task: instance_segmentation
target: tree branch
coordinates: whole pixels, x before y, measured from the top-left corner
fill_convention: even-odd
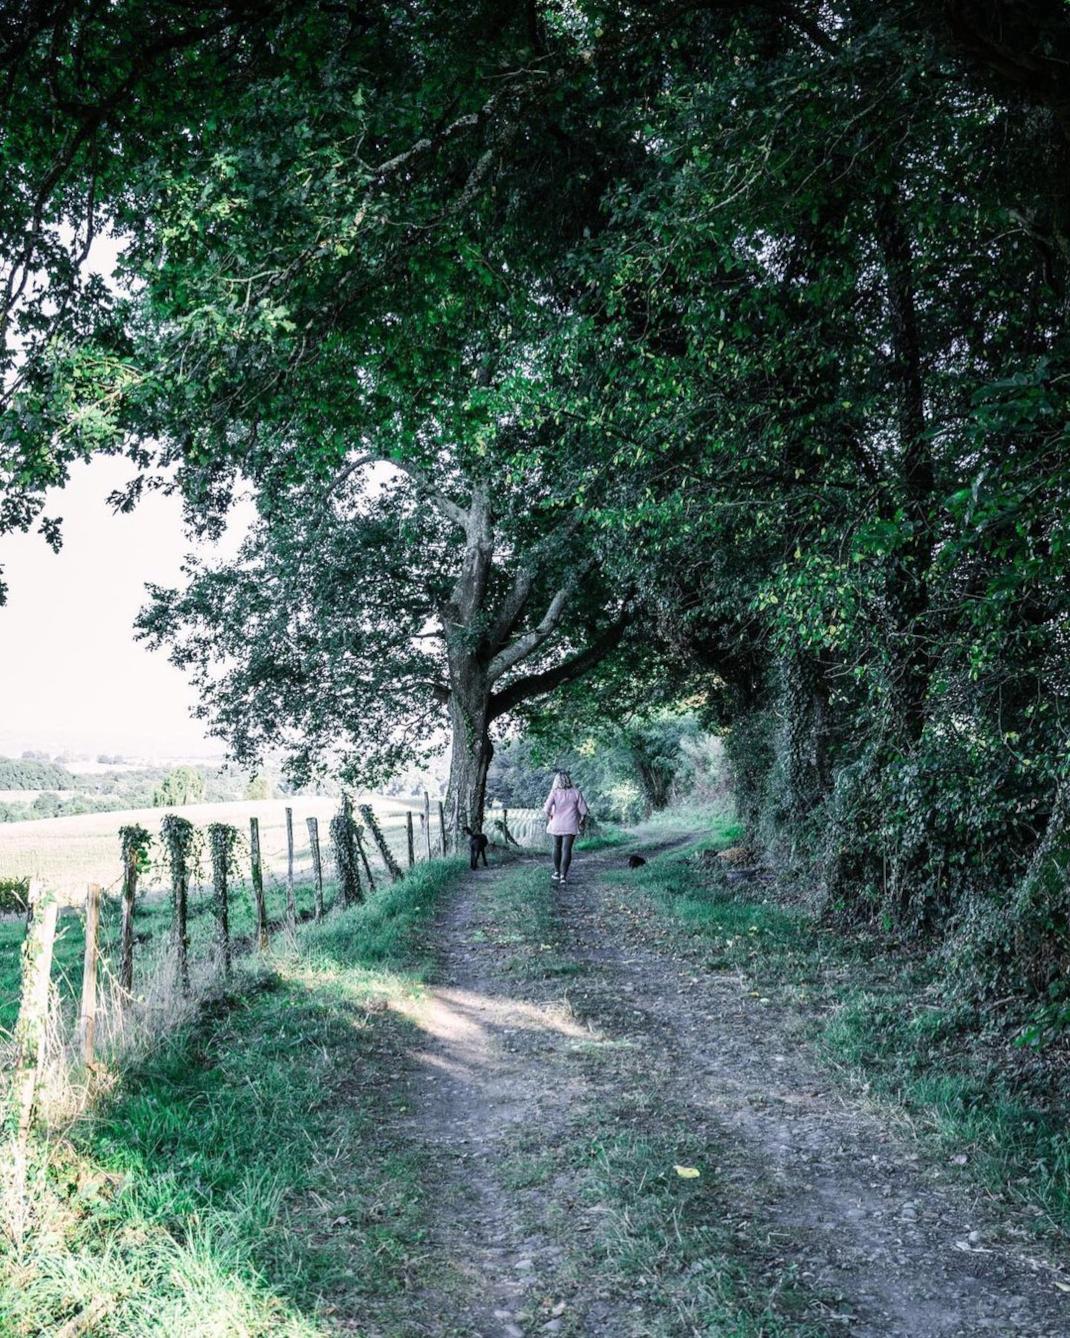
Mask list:
[[[490,704],[489,717],[491,721],[512,710],[522,702],[547,693],[581,676],[599,663],[617,647],[631,621],[631,605],[625,605],[616,621],[606,628],[602,634],[586,648],[550,669],[516,679],[500,692],[492,695]]]
[[[521,636],[509,646],[493,657],[488,669],[490,683],[497,681],[509,670],[534,651],[550,637],[559,625],[568,597],[574,588],[577,580],[573,577],[555,592],[545,613],[539,623],[530,631]]]
[[[432,503],[444,518],[457,525],[467,529],[469,518],[468,512],[436,489],[429,479],[415,465],[384,455],[381,462],[392,465],[408,476],[418,491]]]
[[[536,580],[544,567],[546,559],[559,542],[575,532],[582,520],[582,511],[576,510],[561,524],[556,527],[533,547],[524,564],[517,573],[510,588],[501,603],[498,614],[484,641],[484,648],[493,655],[506,643],[529,600]]]

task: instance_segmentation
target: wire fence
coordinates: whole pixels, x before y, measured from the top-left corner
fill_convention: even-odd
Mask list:
[[[29,911],[6,916],[0,924],[0,1063],[13,1073],[22,1147],[33,1110],[46,1101],[52,1115],[78,1108],[99,1079],[101,1063],[154,1040],[192,1014],[206,996],[226,987],[236,963],[251,959],[298,925],[403,876],[409,866],[441,856],[446,846],[439,805],[426,796],[419,804],[381,801],[357,807],[328,800],[256,806],[245,832],[234,823],[196,827],[183,815],[163,815],[160,836],[150,846],[143,831],[134,847],[124,845],[119,825],[130,831],[130,814],[111,815],[109,879],[87,882],[70,874],[28,882]],[[349,849],[348,865],[357,865],[357,879],[340,877],[339,856]],[[220,822],[220,805],[198,814]],[[89,851],[89,868],[99,870],[99,850]]]

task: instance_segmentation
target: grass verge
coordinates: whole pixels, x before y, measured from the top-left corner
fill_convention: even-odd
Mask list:
[[[80,995],[84,954],[84,916],[82,910],[66,909],[60,915],[54,948],[52,977],[69,1024]],[[172,916],[170,897],[161,893],[152,893],[140,899],[135,912],[135,994],[142,990],[142,976],[158,968],[160,950],[171,934]],[[17,1020],[20,986],[20,950],[25,937],[26,916],[8,915],[0,919],[0,1037],[12,1031]],[[200,887],[191,889],[188,926],[191,960],[196,960],[215,950],[217,931],[212,890]],[[102,898],[99,943],[102,973],[117,977],[121,952],[121,899],[115,894]],[[229,914],[231,941],[251,943],[255,932],[255,912],[251,889],[238,881],[231,890]],[[265,903],[269,922],[279,926],[286,918],[286,889],[275,879],[265,881]],[[313,883],[295,883],[295,902],[299,919],[312,917],[316,895]],[[339,895],[334,882],[325,884],[324,897],[329,907]]]
[[[409,1024],[388,1008],[391,1000],[420,990],[428,967],[423,928],[463,864],[440,860],[379,891],[363,904],[301,929],[296,948],[250,968],[241,985],[145,1061],[119,1076],[115,1090],[92,1113],[39,1149],[31,1171],[32,1213],[17,1244],[8,1239],[0,1255],[0,1335],[47,1334],[80,1317],[85,1331],[111,1335],[316,1335],[370,1321],[383,1333],[405,1332],[391,1308],[421,1264],[425,1215],[422,1152],[403,1137],[404,1095],[401,1068]]]
[[[947,1166],[948,1175],[962,1177],[1029,1208],[1041,1226],[1070,1232],[1070,1133],[1065,1116],[1070,1090],[1066,1069],[1015,1047],[1008,1032],[993,1033],[983,1012],[946,997],[933,963],[863,935],[846,936],[795,908],[763,899],[751,884],[730,884],[723,873],[675,856],[654,860],[629,881],[628,887],[660,912],[673,940],[707,969],[734,972],[750,995],[800,1005],[815,1052],[841,1081],[881,1101],[887,1110],[903,1119]],[[719,844],[730,844],[735,835],[727,831]]]

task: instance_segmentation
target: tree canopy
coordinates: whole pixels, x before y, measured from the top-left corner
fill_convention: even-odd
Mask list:
[[[657,711],[689,693],[724,731],[750,832],[816,889],[829,913],[970,937],[969,986],[1057,988],[1070,961],[1067,885],[1067,296],[1070,19],[1056,0],[1011,3],[489,4],[457,5],[329,5],[65,7],[20,27],[7,53],[12,203],[0,229],[37,278],[18,295],[3,431],[6,527],[34,522],[42,487],[93,450],[127,451],[135,468],[125,507],[148,485],[180,488],[195,536],[219,534],[235,495],[250,492],[259,517],[234,564],[194,558],[185,590],[155,592],[141,625],[202,676],[205,708],[244,761],[282,745],[298,775],[326,761],[371,779],[404,763],[446,718],[453,738],[450,821],[480,820],[494,724],[574,693],[571,712]],[[111,292],[79,266],[90,216],[124,237],[120,289]],[[34,134],[29,97],[43,83],[51,103],[49,135]]]

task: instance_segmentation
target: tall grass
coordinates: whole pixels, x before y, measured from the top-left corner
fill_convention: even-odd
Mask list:
[[[5,1338],[53,1331],[77,1318],[111,1335],[312,1335],[368,1325],[368,1315],[390,1306],[420,1266],[428,1192],[419,1151],[395,1136],[404,1101],[398,1070],[409,1025],[388,1004],[421,989],[428,963],[422,930],[462,863],[454,860],[423,865],[399,884],[383,886],[367,902],[301,928],[293,945],[281,940],[267,961],[175,1030],[164,1044],[121,1072],[95,1106],[38,1145],[32,1165],[29,1220],[7,1226],[0,1255],[0,1332]]]

